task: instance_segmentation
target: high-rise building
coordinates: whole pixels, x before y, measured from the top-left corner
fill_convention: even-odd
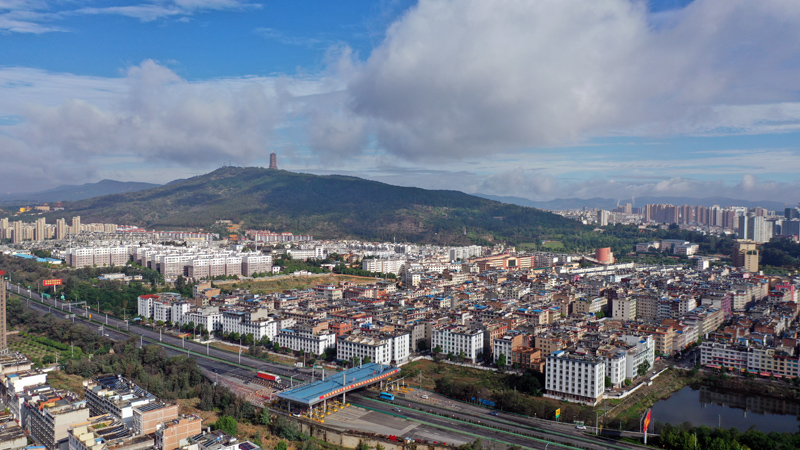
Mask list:
[[[767,221],[765,217],[755,215],[750,213],[746,216],[740,216],[739,219],[738,238],[743,239],[749,239],[758,244],[769,242],[773,235],[773,222]]]
[[[38,241],[42,241],[47,239],[47,230],[46,219],[43,217],[37,219],[35,223],[34,236],[34,240]]]
[[[609,211],[600,209],[602,210],[598,210],[597,215],[597,225],[600,226],[607,226],[608,224],[610,214]]]
[[[55,238],[58,240],[62,240],[66,238],[67,233],[67,229],[66,220],[62,218],[56,220]]]
[[[81,217],[79,216],[74,216],[72,219],[72,226],[70,230],[71,235],[72,234],[79,234],[81,231]]]
[[[276,170],[278,169],[277,160],[277,156],[274,152],[270,154],[270,160],[269,169],[273,169]]]
[[[749,272],[758,272],[759,253],[756,246],[756,242],[748,239],[739,239],[734,242],[734,247],[732,257],[734,267],[740,267]]]
[[[14,221],[13,226],[12,243],[21,243],[24,239],[24,234],[23,225],[22,221]]]

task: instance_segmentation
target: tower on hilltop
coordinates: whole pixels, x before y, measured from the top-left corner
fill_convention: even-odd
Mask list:
[[[270,160],[269,169],[279,170],[278,169],[277,160],[277,156],[274,152],[270,154]]]

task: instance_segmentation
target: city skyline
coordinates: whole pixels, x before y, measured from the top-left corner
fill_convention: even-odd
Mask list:
[[[774,200],[795,204],[800,193],[798,69],[800,14],[791,2],[661,1],[528,2],[508,3],[425,1],[349,2],[345,5],[225,0],[48,4],[24,0],[0,4],[0,38],[5,49],[0,75],[0,192],[35,192],[63,184],[80,184],[107,179],[161,183],[205,173],[225,164],[268,166],[270,152],[278,153],[281,169],[322,174],[340,173],[401,185],[544,200],[575,197],[629,198],[643,196],[726,197],[747,200]]]

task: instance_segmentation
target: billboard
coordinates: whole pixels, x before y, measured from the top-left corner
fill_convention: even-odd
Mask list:
[[[48,280],[43,280],[42,285],[45,286],[58,286],[62,285],[63,281],[62,279],[46,279]]]

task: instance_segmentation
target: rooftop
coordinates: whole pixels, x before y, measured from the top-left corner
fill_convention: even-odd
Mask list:
[[[282,399],[311,406],[333,396],[369,385],[392,376],[400,372],[400,368],[373,363],[369,363],[327,377],[324,381],[319,381],[280,393],[277,396]]]

